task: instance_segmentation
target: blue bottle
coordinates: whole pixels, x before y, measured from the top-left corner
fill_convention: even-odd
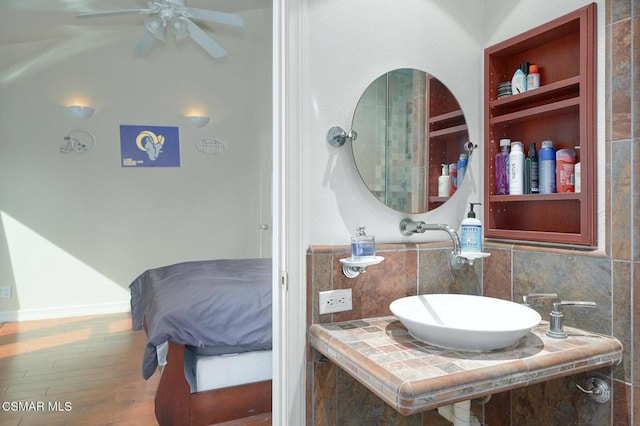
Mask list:
[[[466,171],[468,159],[468,155],[466,154],[460,154],[460,156],[457,165],[457,185],[456,183],[457,188],[460,188]]]
[[[547,194],[556,193],[556,155],[552,140],[542,141],[542,147],[538,153],[538,163],[539,171],[538,176],[539,194]]]

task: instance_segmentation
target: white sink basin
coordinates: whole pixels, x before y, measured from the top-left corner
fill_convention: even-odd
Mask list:
[[[479,352],[501,349],[513,346],[525,335],[541,322],[541,316],[532,309],[509,301],[487,297],[455,294],[428,294],[397,299],[390,304],[390,309],[395,317],[399,319],[414,337],[429,344],[450,349]]]

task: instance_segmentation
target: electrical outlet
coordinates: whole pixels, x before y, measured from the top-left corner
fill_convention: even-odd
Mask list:
[[[3,286],[1,287],[0,288],[0,298],[11,298],[11,286]]]
[[[343,290],[338,290],[319,292],[319,313],[324,314],[347,311],[352,310],[352,289],[341,289]]]

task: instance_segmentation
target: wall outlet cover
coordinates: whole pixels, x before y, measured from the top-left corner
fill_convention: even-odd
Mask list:
[[[4,286],[0,287],[0,298],[11,298],[12,290],[11,292],[12,288],[11,286]]]
[[[340,290],[336,290],[319,292],[319,313],[324,314],[347,311],[352,310],[352,289],[342,289]]]

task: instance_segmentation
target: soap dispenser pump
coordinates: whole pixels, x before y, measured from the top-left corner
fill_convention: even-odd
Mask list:
[[[357,231],[356,236],[352,237],[351,242],[352,255],[352,259],[361,260],[367,259],[371,259],[375,257],[375,241],[374,236],[366,234],[364,225],[356,228]]]
[[[466,217],[461,224],[461,253],[478,253],[482,251],[482,225],[480,220],[476,218],[476,214],[474,211],[474,205],[480,205],[480,203],[470,203],[470,209]]]

